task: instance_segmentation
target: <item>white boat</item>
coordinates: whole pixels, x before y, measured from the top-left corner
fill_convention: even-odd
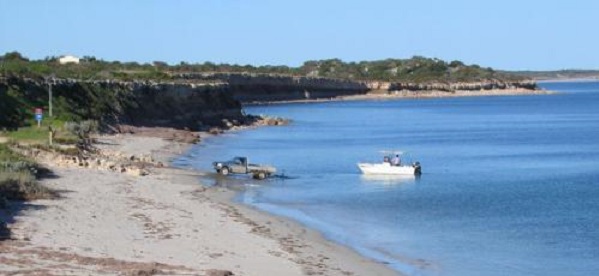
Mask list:
[[[394,154],[390,155],[385,155],[383,162],[379,163],[358,163],[358,167],[363,174],[370,175],[421,175],[421,167],[419,161],[409,165],[401,164],[393,165],[391,161],[392,159],[392,155],[398,155],[402,154],[402,152],[391,152]]]

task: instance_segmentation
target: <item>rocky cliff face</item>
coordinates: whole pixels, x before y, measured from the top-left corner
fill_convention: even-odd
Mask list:
[[[492,80],[469,83],[407,83],[376,81],[358,81],[324,78],[266,74],[253,74],[203,73],[192,73],[188,74],[177,74],[172,76],[178,79],[193,83],[205,83],[220,84],[219,88],[228,93],[232,94],[234,98],[243,102],[264,101],[280,101],[329,98],[352,95],[361,95],[374,92],[407,91],[441,91],[445,92],[462,91],[474,91],[498,89],[524,89],[533,90],[537,89],[535,81],[517,81],[509,82],[497,80]]]
[[[91,84],[103,88],[107,91],[120,91],[121,95],[128,99],[125,104],[120,105],[121,109],[114,117],[118,123],[139,126],[157,126],[181,128],[186,128],[197,130],[213,126],[224,126],[229,121],[233,121],[235,125],[243,123],[245,118],[241,110],[241,104],[224,91],[221,85],[184,83],[158,83],[146,82],[142,83],[132,82],[107,82]]]
[[[204,129],[214,126],[234,125],[246,123],[249,118],[242,114],[241,104],[223,89],[222,85],[209,83],[205,84],[186,83],[128,82],[107,80],[103,81],[84,81],[69,79],[58,79],[52,81],[54,113],[66,120],[75,120],[94,119],[109,127],[123,124],[135,126],[153,126],[170,127],[194,130]],[[48,92],[49,83],[45,80],[26,79],[17,77],[0,78],[0,97],[15,99],[12,110],[28,110],[27,114],[20,114],[20,116],[30,116],[34,107],[47,106]]]
[[[204,129],[214,126],[228,126],[248,123],[251,118],[243,115],[240,102],[263,102],[330,98],[353,95],[361,95],[375,92],[406,91],[410,92],[427,91],[476,91],[496,89],[523,89],[536,90],[536,85],[533,81],[507,82],[495,80],[473,83],[393,83],[378,81],[360,81],[267,74],[192,73],[171,75],[173,80],[165,82],[143,81],[116,81],[112,80],[86,81],[71,79],[58,79],[52,81],[55,109],[69,120],[95,119],[107,126],[119,125],[172,127],[193,130]],[[49,81],[42,79],[28,79],[11,76],[7,77],[0,77],[0,126],[7,125],[4,119],[16,116],[24,120],[26,116],[31,116],[32,107],[46,106]]]
[[[391,91],[399,91],[403,90],[414,91],[443,91],[447,92],[460,91],[474,91],[498,89],[500,90],[507,89],[524,89],[533,90],[537,89],[536,83],[533,81],[527,81],[507,82],[495,80],[491,80],[483,82],[463,83],[427,83],[423,84],[415,83],[390,83],[388,90]]]
[[[196,82],[204,83],[208,82],[224,84],[223,89],[228,93],[232,94],[234,98],[243,102],[262,101],[277,101],[307,99],[329,98],[346,95],[366,94],[371,89],[368,83],[364,82],[336,79],[267,74],[250,74],[208,73],[191,73],[189,74],[180,74],[172,75],[176,78],[190,82]]]

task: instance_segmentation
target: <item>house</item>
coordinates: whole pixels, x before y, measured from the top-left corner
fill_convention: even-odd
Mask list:
[[[65,56],[61,56],[58,60],[60,64],[66,64],[70,63],[79,64],[80,60],[79,58],[71,55],[63,55]]]

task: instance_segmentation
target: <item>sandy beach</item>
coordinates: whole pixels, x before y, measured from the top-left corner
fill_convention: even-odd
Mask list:
[[[435,98],[458,97],[496,96],[519,95],[543,95],[556,93],[552,91],[542,90],[518,89],[493,89],[489,90],[482,90],[478,91],[466,90],[457,90],[452,92],[440,91],[390,91],[387,93],[372,93],[364,95],[348,96],[341,98],[345,100],[382,99],[399,99],[404,98],[408,99],[421,98]]]
[[[379,100],[417,99],[438,98],[467,97],[494,96],[527,95],[544,95],[555,94],[556,91],[522,89],[493,89],[489,90],[474,91],[470,90],[459,90],[451,92],[443,91],[385,91],[376,91],[364,94],[346,96],[342,96],[331,98],[305,99],[297,100],[271,101],[265,102],[252,102],[247,104],[254,105],[270,105],[275,104],[298,103],[330,102],[339,101]]]
[[[0,242],[0,274],[5,275],[232,275],[297,275],[398,275],[394,271],[379,263],[366,259],[349,249],[327,241],[316,232],[291,221],[266,214],[231,201],[236,192],[220,187],[204,187],[197,179],[202,172],[153,167],[145,177],[99,169],[58,166],[48,161],[47,166],[55,172],[55,177],[43,180],[44,184],[61,192],[61,199],[39,200],[21,204],[12,202],[10,210],[2,210],[2,216],[15,219],[9,224],[14,239]],[[190,145],[164,140],[156,137],[121,136],[102,136],[100,148],[128,155],[150,155],[156,160],[167,164],[170,159],[186,150]]]

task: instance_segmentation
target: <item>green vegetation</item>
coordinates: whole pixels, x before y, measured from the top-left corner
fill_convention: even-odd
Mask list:
[[[57,197],[57,193],[40,184],[36,179],[47,171],[31,160],[15,152],[6,144],[0,143],[0,209],[8,207],[8,200],[30,200],[46,198],[53,198]],[[10,232],[5,222],[0,220],[0,240],[10,238]]]
[[[27,142],[40,143],[44,142],[48,140],[48,132],[47,128],[42,129],[37,127],[23,127],[17,131],[7,132],[5,136],[12,140],[25,141]]]
[[[519,80],[522,78],[509,74],[499,73],[490,68],[482,68],[477,65],[466,65],[459,61],[446,62],[438,59],[415,56],[410,59],[389,59],[377,61],[367,61],[346,63],[340,60],[335,59],[320,61],[307,61],[299,70],[307,75],[336,78],[398,82],[424,83],[431,82],[469,82],[493,79],[508,80]]]
[[[171,65],[160,61],[142,64],[133,62],[106,61],[85,55],[78,64],[60,64],[57,57],[48,57],[42,60],[30,60],[17,52],[9,52],[0,57],[0,131],[10,131],[9,138],[42,143],[48,139],[48,126],[58,130],[57,139],[75,140],[75,136],[62,136],[64,123],[91,120],[97,121],[101,128],[122,123],[130,123],[136,120],[164,119],[171,117],[176,118],[172,111],[182,111],[181,107],[173,103],[171,99],[157,95],[142,100],[128,88],[117,85],[110,86],[87,80],[121,80],[184,81],[186,73],[243,73],[270,74],[357,80],[420,83],[440,82],[444,83],[459,82],[475,82],[489,80],[503,80],[516,81],[522,78],[476,65],[467,65],[459,61],[446,62],[438,59],[415,56],[409,59],[390,59],[375,61],[347,62],[337,59],[307,61],[300,67],[216,64],[208,62],[197,64],[182,63]],[[34,118],[34,108],[44,108],[44,118],[42,127],[37,128]],[[47,111],[50,85],[53,93],[53,117],[49,118]],[[52,78],[62,79],[60,83],[53,83]],[[66,79],[85,80],[72,83]],[[210,76],[200,81],[212,81]],[[213,100],[207,97],[204,102]]]
[[[371,80],[401,82],[457,82],[478,81],[491,79],[510,80],[518,80],[522,77],[503,72],[497,72],[490,68],[483,68],[477,65],[466,65],[459,61],[447,62],[439,59],[416,56],[409,59],[390,59],[375,61],[345,62],[338,59],[318,60],[306,61],[301,67],[275,66],[264,66],[217,64],[209,62],[192,64],[183,62],[173,66],[161,61],[142,64],[135,62],[106,61],[85,55],[78,64],[59,64],[57,57],[48,57],[42,60],[30,60],[15,51],[0,57],[0,73],[6,75],[10,74],[38,78],[71,78],[87,80],[113,79],[124,80],[163,80],[172,79],[177,73],[255,73],[321,77],[360,80]]]
[[[31,160],[16,153],[6,144],[0,144],[0,201],[4,203],[7,199],[12,200],[28,200],[54,197],[55,193],[47,188],[39,184],[36,180],[44,170],[37,164]]]
[[[3,135],[10,140],[26,142],[30,144],[43,144],[48,143],[49,137],[49,128],[51,127],[56,133],[53,140],[65,144],[74,144],[76,141],[76,137],[65,128],[65,122],[58,119],[47,118],[42,120],[40,127],[37,126],[37,122],[33,120],[30,120],[24,123],[29,126],[22,127],[14,131],[7,132]]]
[[[48,86],[36,79],[27,79],[13,75],[8,75],[0,80],[0,130],[10,131],[6,136],[18,140],[28,140],[33,142],[48,141],[49,126],[58,131],[56,139],[70,139],[74,137],[63,130],[64,123],[69,121],[76,122],[87,120],[95,120],[101,122],[119,112],[126,107],[133,106],[137,104],[132,98],[131,92],[125,88],[119,89],[109,89],[98,84],[88,83],[78,83],[53,86],[53,117],[48,116]],[[44,112],[42,126],[38,128],[34,118],[35,108],[42,108]]]
[[[66,122],[65,127],[76,139],[76,143],[77,147],[81,152],[86,151],[88,152],[93,150],[91,134],[97,132],[98,128],[98,122],[91,120],[88,120],[77,123],[73,122]]]
[[[1,144],[0,142],[0,162],[18,162],[31,163],[33,162],[29,159],[19,154],[18,154],[11,150],[7,144]]]

